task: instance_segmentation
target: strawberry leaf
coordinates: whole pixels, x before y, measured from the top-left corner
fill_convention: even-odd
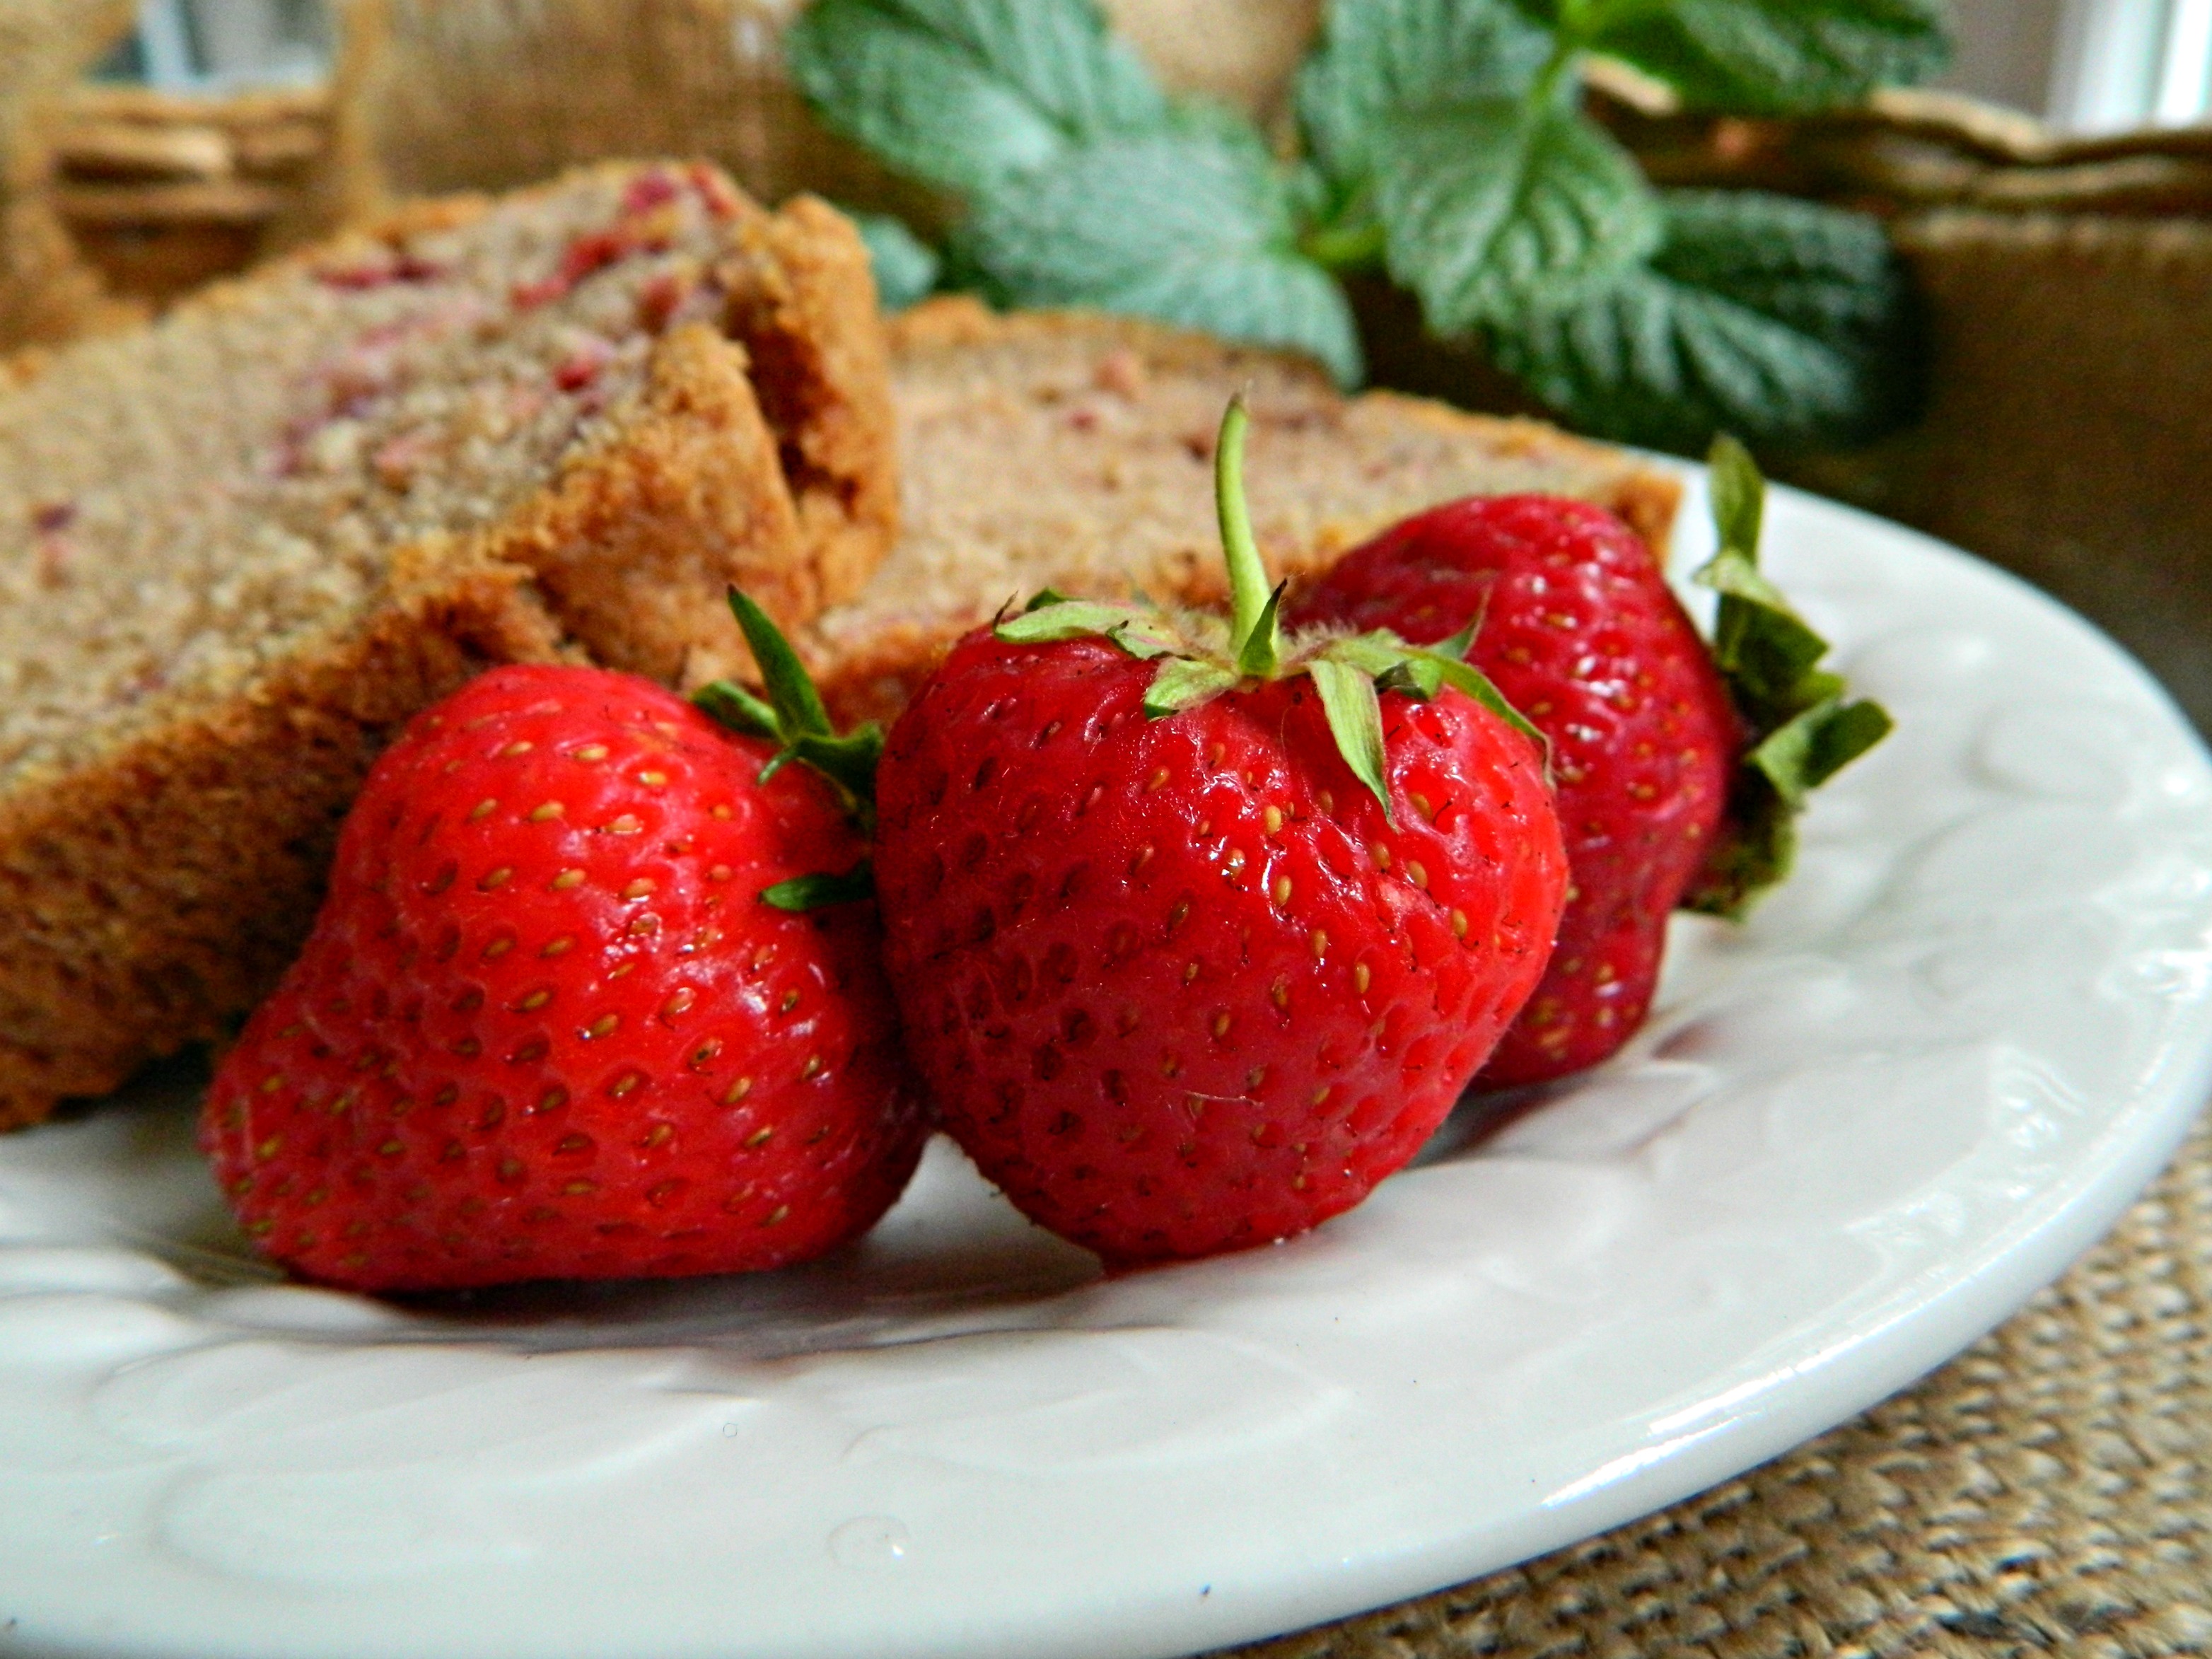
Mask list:
[[[1414,653],[1414,649],[1389,630],[1377,629],[1371,632],[1328,640],[1314,655],[1355,669],[1376,679],[1399,668]]]
[[[1794,809],[1802,807],[1809,793],[1852,760],[1868,750],[1893,728],[1893,720],[1879,704],[1865,700],[1846,704],[1832,697],[1806,710],[1761,741],[1747,759],[1771,783],[1784,802]]]
[[[1820,702],[1830,692],[1814,671],[1829,647],[1824,639],[1796,617],[1778,589],[1741,552],[1730,547],[1695,574],[1695,580],[1721,593],[1712,653],[1742,712],[1758,726],[1770,728],[1808,706],[1808,678],[1816,682],[1808,701]]]
[[[776,734],[787,743],[802,735],[831,736],[834,729],[810,676],[781,631],[754,602],[733,587],[728,591],[728,601],[761,673],[776,721]]]
[[[1540,754],[1549,755],[1548,740],[1510,704],[1481,672],[1442,648],[1413,647],[1388,630],[1379,629],[1367,634],[1328,640],[1314,653],[1314,659],[1353,669],[1375,679],[1379,690],[1398,690],[1430,701],[1444,685],[1453,686],[1491,710],[1532,742]]]
[[[1735,781],[1721,834],[1681,907],[1741,921],[1764,892],[1788,877],[1797,846],[1796,820],[1811,791],[1881,740],[1894,724],[1881,706],[1868,700],[1848,703],[1833,698],[1807,710],[1764,739],[1747,756]]]
[[[1535,303],[1556,308],[1602,289],[1650,252],[1659,241],[1660,222],[1652,192],[1626,151],[1599,126],[1553,100],[1486,99],[1442,106],[1393,118],[1376,152],[1377,198],[1391,275],[1419,294],[1430,329],[1447,335],[1519,314]]]
[[[1678,908],[1734,921],[1743,921],[1759,896],[1784,880],[1793,865],[1797,844],[1796,813],[1761,774],[1747,769],[1738,772],[1719,833]]]
[[[773,738],[780,737],[777,718],[772,707],[744,687],[730,681],[720,680],[704,685],[692,696],[693,703],[719,724],[745,735]]]
[[[729,680],[711,682],[692,696],[693,704],[720,724],[748,735],[769,738],[780,747],[757,776],[764,784],[793,759],[804,763],[830,782],[848,816],[866,831],[872,830],[874,775],[884,743],[882,731],[872,722],[841,737],[835,731],[812,680],[783,635],[754,602],[733,587],[727,599],[769,694],[766,700]]]
[[[1239,674],[1261,678],[1273,678],[1280,665],[1280,639],[1278,618],[1279,605],[1288,583],[1278,584],[1266,599],[1254,625],[1237,647],[1237,668]]]
[[[1733,436],[1724,434],[1715,439],[1708,457],[1708,487],[1712,514],[1721,549],[1737,550],[1754,564],[1762,526],[1764,481],[1750,453]]]
[[[1142,703],[1147,718],[1157,719],[1200,706],[1237,685],[1239,675],[1216,664],[1182,658],[1171,658],[1164,664],[1149,684]]]
[[[790,754],[840,785],[865,807],[872,804],[876,769],[885,741],[880,727],[870,721],[842,738],[804,733],[791,744]]]
[[[1160,656],[1186,652],[1191,648],[1191,642],[1158,617],[1148,617],[1140,612],[1130,620],[1109,629],[1106,636],[1125,653],[1140,660],[1148,660]]]
[[[1812,791],[1880,741],[1894,725],[1886,710],[1869,700],[1846,702],[1844,678],[1817,665],[1828,651],[1827,641],[1802,620],[1756,564],[1765,483],[1747,452],[1730,437],[1716,440],[1711,457],[1711,496],[1722,550],[1693,578],[1720,593],[1712,654],[1749,733],[1749,747],[1734,777],[1722,830],[1682,907],[1733,918],[1741,918],[1762,892],[1788,875],[1796,848],[1796,818]]]
[[[804,912],[872,898],[876,890],[870,861],[864,860],[843,874],[813,873],[786,880],[762,890],[760,898],[773,908],[791,912]]]
[[[1166,118],[1166,102],[1134,52],[1109,33],[1103,17],[1091,0],[821,0],[793,21],[782,39],[789,71],[817,115],[835,131],[866,147],[895,167],[945,189],[971,193],[1050,162],[1075,143],[1156,126]]]
[[[1024,611],[1020,614],[1000,621],[993,629],[996,637],[1008,643],[1047,643],[1083,637],[1107,636],[1138,620],[1138,614],[1130,608],[1086,601],[1054,599],[1052,602]]]
[[[1395,827],[1395,818],[1388,789],[1384,743],[1378,694],[1372,677],[1360,669],[1324,658],[1316,658],[1305,668],[1315,683],[1325,715],[1340,755],[1359,781],[1370,789],[1382,806],[1386,823]]]
[[[1489,678],[1471,665],[1437,649],[1409,652],[1409,660],[1417,672],[1434,675],[1438,684],[1451,685],[1483,706],[1529,740],[1549,767],[1549,739],[1504,696]]]
[[[1446,639],[1437,642],[1431,649],[1437,654],[1455,660],[1464,661],[1480,629],[1487,606],[1489,593],[1485,588],[1482,610],[1460,629]]]

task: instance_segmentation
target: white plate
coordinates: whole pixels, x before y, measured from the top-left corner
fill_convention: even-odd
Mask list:
[[[1099,1283],[1087,1257],[1030,1230],[940,1144],[899,1210],[847,1260],[757,1279],[512,1295],[441,1316],[276,1283],[252,1267],[190,1150],[188,1115],[175,1100],[103,1110],[0,1145],[0,1648],[125,1655],[718,1655],[1161,1656],[1252,1638],[1416,1594],[1576,1540],[1729,1476],[1842,1419],[1961,1348],[2084,1249],[2166,1157],[2212,1083],[2212,769],[2165,698],[2110,645],[2026,587],[1919,537],[1803,496],[1776,492],[1768,562],[1901,726],[1820,801],[1796,879],[1742,931],[1683,923],[1659,1014],[1628,1054],[1481,1145],[1458,1121],[1424,1163],[1315,1236],[1264,1253]]]

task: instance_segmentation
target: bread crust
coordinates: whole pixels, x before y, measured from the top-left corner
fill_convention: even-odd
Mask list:
[[[40,1121],[60,1098],[117,1088],[145,1060],[216,1038],[276,983],[312,925],[339,823],[375,757],[410,716],[484,668],[505,661],[584,658],[670,681],[722,669],[743,653],[722,596],[737,581],[790,627],[860,586],[889,543],[896,508],[887,371],[864,250],[848,223],[817,203],[770,216],[743,203],[726,333],[702,322],[675,327],[653,348],[642,392],[606,438],[568,458],[548,485],[483,531],[433,537],[392,550],[381,597],[343,631],[283,659],[238,694],[193,708],[70,771],[24,778],[0,796],[0,1130]],[[410,207],[368,234],[380,240],[467,222],[490,204],[465,198]],[[232,283],[194,304],[231,305],[245,283]]]
[[[562,632],[520,566],[481,562],[423,590],[397,595],[349,637],[319,653],[291,660],[251,692],[119,748],[100,763],[0,799],[0,1130],[38,1121],[60,1098],[119,1086],[145,1058],[223,1035],[228,1019],[264,995],[296,952],[317,904],[340,820],[375,757],[412,714],[494,662],[551,659],[562,651]]]

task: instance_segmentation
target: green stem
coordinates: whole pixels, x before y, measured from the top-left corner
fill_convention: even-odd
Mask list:
[[[1217,510],[1230,579],[1231,600],[1231,659],[1244,660],[1247,644],[1264,623],[1271,635],[1265,649],[1269,662],[1276,657],[1274,617],[1269,605],[1270,588],[1252,531],[1243,483],[1243,447],[1249,417],[1241,392],[1227,406],[1218,436],[1215,459]]]
[[[1343,275],[1371,270],[1379,266],[1387,250],[1387,233],[1380,222],[1370,218],[1356,223],[1340,223],[1318,228],[1301,240],[1300,252],[1334,274]]]

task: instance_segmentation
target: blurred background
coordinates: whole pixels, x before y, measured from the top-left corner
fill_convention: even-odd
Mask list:
[[[2212,0],[1952,0],[1953,67],[1932,87],[1877,93],[1869,106],[1786,120],[1687,114],[1637,83],[1591,76],[1588,102],[1658,184],[1775,190],[1878,215],[1917,291],[1928,390],[1911,426],[1858,449],[1761,454],[1778,475],[1923,528],[2009,567],[2092,617],[2148,662],[2200,725],[2212,726]],[[418,192],[514,185],[598,155],[704,153],[767,200],[802,188],[930,228],[945,204],[820,129],[783,72],[778,37],[802,0],[7,0],[0,7],[0,350],[129,322],[221,274]],[[1109,16],[1164,82],[1280,121],[1290,78],[1315,31],[1322,0],[1103,0]],[[1535,407],[1470,345],[1437,343],[1393,292],[1353,293],[1372,379],[1486,409]]]
[[[2212,0],[1953,0],[1955,63],[1939,84],[2038,117],[2066,131],[2090,134],[2197,124],[2212,109]],[[250,87],[308,85],[327,72],[336,39],[327,0],[143,0],[133,30],[94,71],[100,79],[137,81],[172,91],[234,91]],[[1282,0],[1276,10],[1311,14],[1304,0]]]

